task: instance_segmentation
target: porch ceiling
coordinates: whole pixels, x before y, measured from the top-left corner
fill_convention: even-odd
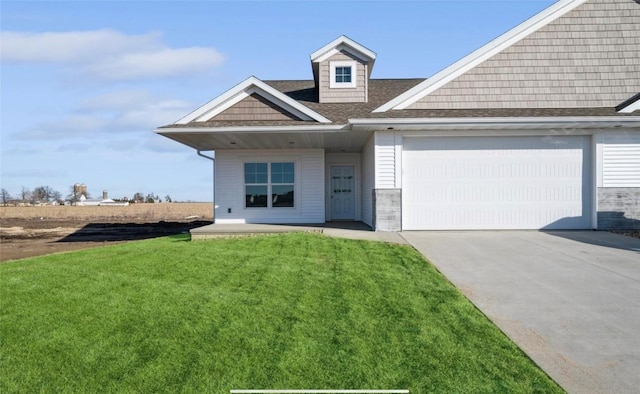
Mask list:
[[[157,129],[157,133],[178,142],[202,151],[225,149],[324,149],[328,153],[351,152],[360,152],[373,132],[366,130],[355,131],[347,130],[299,131],[274,132],[268,131],[218,131]]]

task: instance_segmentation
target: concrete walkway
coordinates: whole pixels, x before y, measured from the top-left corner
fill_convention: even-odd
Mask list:
[[[380,241],[401,244],[407,244],[407,241],[397,233],[393,232],[372,232],[370,227],[361,222],[353,221],[345,221],[343,222],[330,222],[319,224],[287,225],[265,224],[212,224],[190,230],[191,240],[201,240],[226,236],[281,233],[290,232],[316,232],[333,237],[363,240]]]
[[[604,232],[580,231],[537,232],[533,231],[477,231],[473,232],[406,232],[400,233],[407,241],[423,254],[542,368],[569,393],[637,393],[640,389],[640,240]]]

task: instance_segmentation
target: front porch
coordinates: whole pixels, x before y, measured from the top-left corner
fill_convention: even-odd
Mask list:
[[[386,242],[400,244],[408,244],[399,233],[393,232],[378,232],[372,231],[370,227],[362,222],[356,221],[334,221],[317,224],[238,224],[216,223],[197,228],[190,230],[191,240],[196,241],[222,237],[243,236],[284,233],[291,232],[314,232],[333,237]]]

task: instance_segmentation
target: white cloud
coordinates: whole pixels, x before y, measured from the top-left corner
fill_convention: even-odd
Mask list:
[[[93,63],[85,69],[89,74],[105,80],[125,80],[174,76],[207,71],[223,63],[223,56],[213,48],[192,47],[176,49],[166,48],[148,52],[129,53],[107,59],[99,63]]]
[[[2,155],[3,161],[7,159],[7,157],[11,156],[20,157],[20,158],[28,156],[38,155],[42,153],[42,149],[36,149],[32,146],[16,146],[2,151]]]
[[[74,114],[64,118],[39,124],[33,127],[13,134],[12,138],[19,140],[58,140],[81,139],[95,141],[99,138],[114,140],[120,139],[125,134],[129,136],[137,135],[142,136],[151,135],[153,129],[159,126],[170,124],[191,110],[192,104],[181,100],[163,99],[155,97],[148,92],[141,90],[124,90],[111,92],[85,100]]]
[[[87,62],[96,57],[100,58],[143,50],[146,51],[155,50],[161,47],[157,33],[135,36],[129,36],[114,30],[105,29],[101,30],[62,32],[49,32],[37,33],[4,31],[0,32],[0,38],[3,44],[1,53],[3,61],[24,62]]]
[[[18,140],[56,140],[83,137],[89,139],[95,136],[95,132],[104,128],[110,121],[99,116],[87,115],[74,115],[64,119],[56,121],[46,122],[29,129],[13,134],[13,137]]]
[[[1,49],[0,56],[3,62],[18,62],[56,64],[70,66],[76,71],[94,78],[111,81],[168,77],[195,73],[209,70],[222,64],[224,56],[214,48],[199,47],[171,48],[164,44],[159,33],[149,33],[142,35],[129,35],[110,29],[103,30],[35,33],[7,31],[0,32]]]
[[[72,143],[70,144],[64,144],[60,146],[56,149],[56,152],[69,153],[86,153],[91,147],[92,146],[86,143]]]
[[[168,99],[160,99],[145,90],[118,90],[89,98],[81,104],[79,110],[84,113],[110,112],[113,124],[120,126],[147,128],[152,128],[171,123],[182,117],[193,109],[193,104],[182,100]]]
[[[140,105],[142,103],[153,101],[154,98],[148,91],[139,89],[131,89],[127,90],[124,89],[120,90],[114,91],[91,97],[83,101],[80,105],[80,110],[123,110]]]
[[[188,103],[178,100],[163,100],[165,101],[148,102],[128,109],[122,112],[117,119],[117,124],[124,126],[152,128],[172,123],[183,116],[190,111],[191,107]]]

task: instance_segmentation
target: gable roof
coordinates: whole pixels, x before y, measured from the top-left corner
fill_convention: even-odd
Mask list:
[[[314,80],[317,84],[319,81],[319,63],[328,59],[332,56],[341,52],[345,52],[367,64],[367,78],[370,77],[376,57],[376,53],[356,42],[344,35],[343,35],[330,42],[310,55]]]
[[[304,121],[313,121],[321,123],[330,123],[330,120],[318,113],[305,106],[255,77],[251,76],[226,92],[182,118],[175,122],[176,125],[184,125],[194,122],[205,122],[210,120],[217,115],[241,101],[254,94],[261,96],[270,102]]]
[[[634,116],[633,112],[640,109],[640,93],[628,98],[640,89],[640,6],[631,0],[561,0],[552,6],[428,79],[368,79],[368,102],[331,103],[320,102],[317,71],[321,63],[340,51],[371,64],[375,59],[375,53],[345,36],[341,36],[311,54],[315,80],[264,81],[251,77],[173,124],[160,127],[163,131],[188,129],[192,132],[262,131],[284,129],[289,131],[347,130],[356,121],[370,119],[371,123],[396,121],[400,126],[408,122],[433,118],[443,120],[492,118],[512,122],[514,118],[565,118],[597,119],[597,123]],[[553,83],[561,84],[572,92],[564,101],[547,99],[545,90],[554,91]],[[508,93],[486,93],[492,89],[516,90],[519,96],[534,102],[530,105],[520,99],[511,101]],[[587,70],[574,80],[572,62]],[[576,58],[571,54],[577,42],[581,47]],[[582,98],[587,95],[605,99],[588,101]],[[597,68],[587,60],[593,57],[598,57]],[[547,77],[548,68],[555,68],[553,77]],[[544,89],[529,88],[536,84],[546,84]],[[460,89],[465,82],[473,85],[468,90]],[[531,68],[541,69],[531,78]],[[555,97],[565,95],[564,91],[554,93]],[[588,33],[587,41],[582,41],[584,32]],[[482,105],[473,100],[484,100]],[[526,76],[526,84],[520,82]],[[582,83],[576,90],[576,82]],[[597,84],[606,79],[606,84]]]
[[[372,116],[371,110],[423,81],[425,79],[371,79],[369,83],[369,102],[353,103],[318,103],[318,91],[313,80],[287,80],[261,81],[268,89],[276,92],[288,100],[295,102],[298,106],[327,120],[329,122],[319,122],[318,127],[327,123],[340,124],[346,124],[350,118],[356,117],[358,118]],[[231,97],[225,100],[218,97],[175,123],[160,128],[185,127],[193,128],[206,127],[239,127],[262,126],[294,126],[307,127],[317,123],[303,120],[251,120],[249,116],[243,120],[222,120],[217,116],[241,101],[248,96],[243,88],[247,83],[242,83],[224,94]],[[241,97],[236,96],[241,93]]]
[[[310,55],[312,63],[323,61],[339,51],[343,50],[365,62],[373,64],[376,58],[376,53],[356,42],[344,35],[343,35],[330,42]]]
[[[591,108],[536,108],[448,109],[416,109],[400,111],[372,112],[377,107],[424,81],[424,79],[372,79],[369,86],[370,101],[365,103],[350,103],[346,105],[339,103],[318,103],[318,93],[313,80],[285,80],[261,81],[265,84],[310,110],[329,120],[332,125],[346,125],[353,119],[396,119],[402,123],[404,119],[418,119],[435,118],[439,119],[470,118],[515,118],[519,117],[536,118],[559,117],[597,117],[634,116],[630,113],[618,113],[613,107]],[[159,129],[184,128],[217,128],[258,127],[263,128],[276,127],[315,128],[326,128],[327,123],[319,123],[300,120],[252,120],[248,117],[242,120],[222,120],[216,116],[203,120],[197,117],[193,120],[186,123],[176,123],[160,127]]]
[[[429,78],[419,85],[377,108],[372,112],[384,112],[392,109],[397,110],[404,109],[427,95],[431,93],[490,58],[527,36],[571,11],[588,0],[561,0],[553,5],[485,45]]]

